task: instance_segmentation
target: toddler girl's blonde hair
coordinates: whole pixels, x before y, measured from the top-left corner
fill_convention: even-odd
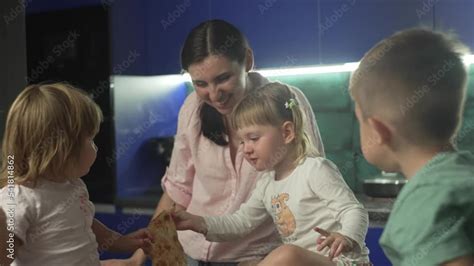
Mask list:
[[[292,93],[288,86],[278,82],[273,82],[252,91],[247,94],[235,108],[232,114],[232,127],[235,129],[240,129],[244,127],[255,125],[269,125],[279,127],[286,121],[291,121],[294,125],[295,135],[294,144],[296,148],[297,162],[300,162],[305,157],[312,154],[316,154],[315,150],[308,136],[304,130],[304,117],[298,102],[294,93]]]
[[[92,137],[99,131],[99,127],[102,120],[102,113],[99,107],[85,92],[70,85],[62,83],[31,85],[27,87],[17,96],[8,113],[2,144],[2,161],[0,181],[0,187],[5,187],[12,175],[15,184],[31,183],[34,187],[38,178],[64,175],[65,168],[73,164],[78,160],[83,138]],[[13,165],[13,173],[8,171],[12,169]]]

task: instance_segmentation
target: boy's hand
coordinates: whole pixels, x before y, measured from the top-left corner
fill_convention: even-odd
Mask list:
[[[331,260],[339,255],[343,252],[349,251],[353,249],[353,244],[351,240],[343,235],[335,232],[329,232],[323,229],[317,227],[313,229],[322,235],[317,239],[317,250],[320,251],[326,247],[330,247],[329,258]]]
[[[191,230],[202,234],[205,235],[207,234],[207,227],[205,221],[203,217],[191,214],[185,211],[179,210],[180,211],[175,211],[171,213],[174,222],[176,226],[177,230]]]
[[[152,249],[153,243],[153,237],[150,232],[145,228],[143,228],[136,231],[126,235],[122,236],[117,240],[118,244],[118,245],[122,245],[126,248],[125,249],[133,252],[140,248],[144,250],[145,254],[149,255]]]

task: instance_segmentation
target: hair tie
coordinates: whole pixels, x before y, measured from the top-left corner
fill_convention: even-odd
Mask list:
[[[285,108],[288,109],[293,109],[293,107],[297,106],[297,104],[296,99],[293,98],[289,99],[289,100],[285,102]]]

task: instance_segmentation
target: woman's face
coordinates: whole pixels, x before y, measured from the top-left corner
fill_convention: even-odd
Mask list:
[[[247,72],[248,70],[245,64],[239,64],[238,62],[229,60],[226,56],[211,55],[204,59],[202,62],[191,64],[188,69],[190,75],[197,94],[201,99],[214,108],[220,113],[224,115],[230,114],[232,112],[233,108],[241,99],[244,95],[247,84]]]

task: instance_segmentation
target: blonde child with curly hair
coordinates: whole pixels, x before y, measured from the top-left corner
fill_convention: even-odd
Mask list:
[[[2,165],[0,179],[0,206],[6,217],[5,224],[0,229],[1,265],[68,265],[100,265],[98,249],[120,252],[132,252],[139,248],[149,249],[149,233],[143,229],[125,236],[111,230],[94,218],[94,206],[90,200],[86,186],[80,178],[88,173],[96,158],[97,148],[94,142],[94,136],[98,133],[103,114],[98,106],[84,92],[67,84],[55,83],[56,84],[33,85],[26,87],[14,101],[8,113],[2,147]]]

